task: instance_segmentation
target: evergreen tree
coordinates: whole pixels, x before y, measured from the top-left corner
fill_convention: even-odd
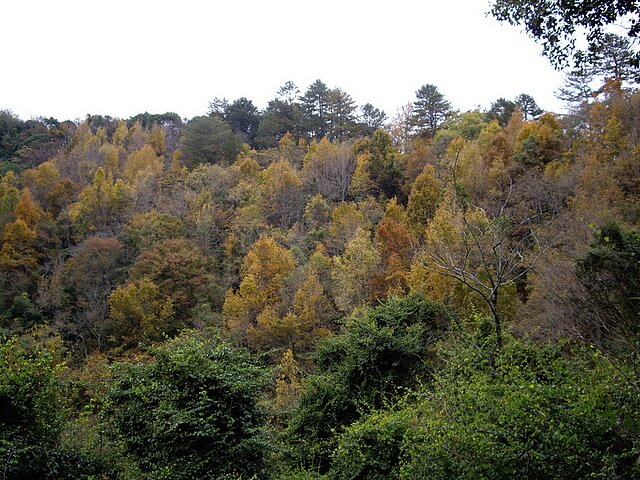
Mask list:
[[[514,101],[516,105],[522,112],[525,120],[527,120],[535,118],[543,113],[543,111],[537,104],[533,97],[527,94],[523,93],[516,97]]]
[[[305,115],[305,128],[310,138],[321,138],[329,134],[328,118],[329,106],[329,89],[322,81],[318,79],[310,85],[305,93],[300,99],[301,104]]]
[[[499,98],[491,104],[491,106],[487,114],[488,118],[497,120],[500,125],[505,128],[511,118],[511,117],[517,106],[513,101],[508,100],[504,98]]]
[[[445,98],[435,85],[429,84],[425,84],[416,91],[416,99],[413,103],[411,122],[415,130],[420,134],[429,138],[434,136],[437,130],[452,112],[451,105]]]

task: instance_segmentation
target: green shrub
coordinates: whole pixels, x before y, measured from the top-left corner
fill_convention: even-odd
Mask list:
[[[52,352],[45,347],[33,346],[26,348],[15,339],[0,343],[0,471],[4,479],[36,480],[49,479],[79,479],[86,478],[100,471],[98,463],[79,453],[63,448],[60,443],[60,438],[66,419],[66,410],[62,400],[63,385],[58,375],[59,370],[63,368]]]
[[[336,438],[342,428],[356,421],[362,414],[382,407],[388,402],[393,401],[430,374],[432,368],[433,346],[450,323],[450,318],[443,308],[420,296],[410,296],[403,298],[390,298],[378,306],[348,320],[342,333],[328,339],[318,347],[316,355],[317,372],[308,378],[298,407],[294,414],[288,430],[289,440],[302,455],[304,464],[326,471],[332,452],[336,445]]]
[[[216,339],[184,337],[168,343],[153,351],[153,360],[149,362],[121,363],[115,366],[114,380],[107,398],[106,415],[110,421],[114,437],[121,442],[125,453],[131,458],[138,478],[149,479],[168,479],[221,478],[225,476],[260,477],[264,474],[267,445],[263,432],[264,413],[256,401],[267,378],[265,369],[257,365],[245,351],[236,349]]]

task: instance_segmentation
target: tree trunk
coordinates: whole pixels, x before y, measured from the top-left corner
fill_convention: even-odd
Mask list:
[[[501,317],[498,311],[498,289],[491,293],[489,304],[493,317],[494,321],[495,333],[496,337],[494,346],[493,350],[490,355],[489,360],[490,365],[493,370],[495,367],[495,358],[499,353],[502,348],[503,344],[502,329],[502,322]]]

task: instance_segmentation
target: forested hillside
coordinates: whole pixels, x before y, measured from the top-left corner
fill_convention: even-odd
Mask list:
[[[5,479],[79,478],[166,479],[224,478],[437,479],[640,478],[640,92],[630,87],[637,71],[611,71],[602,56],[587,77],[573,71],[562,90],[569,114],[544,112],[529,95],[497,100],[485,110],[457,112],[438,87],[426,83],[393,119],[369,103],[358,107],[347,92],[318,80],[302,91],[288,81],[262,111],[247,98],[212,100],[207,113],[188,120],[172,113],[142,114],[123,120],[93,114],[80,122],[39,119],[24,121],[7,111],[0,112],[0,471]]]

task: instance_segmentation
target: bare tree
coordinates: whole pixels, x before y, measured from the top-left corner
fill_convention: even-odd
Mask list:
[[[351,146],[348,142],[332,143],[325,138],[316,145],[315,150],[306,157],[303,172],[303,176],[308,189],[315,193],[319,193],[331,201],[345,201],[347,196],[352,177],[355,169],[355,161]]]
[[[495,330],[495,350],[491,360],[503,345],[503,321],[499,307],[502,292],[509,286],[524,279],[546,249],[547,240],[542,240],[541,232],[550,219],[550,213],[531,211],[526,213],[519,209],[509,209],[514,188],[511,180],[497,209],[491,214],[485,209],[469,203],[462,194],[454,172],[453,180],[446,188],[445,198],[428,226],[423,261],[427,269],[458,281],[477,294],[488,307],[493,319]]]

